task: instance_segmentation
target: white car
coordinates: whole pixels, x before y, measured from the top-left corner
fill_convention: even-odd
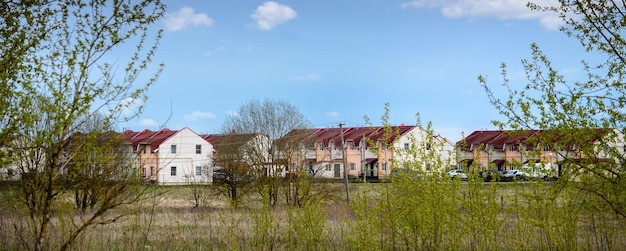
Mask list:
[[[513,169],[514,170],[510,170],[503,175],[504,178],[512,179],[515,178],[521,178],[525,175],[524,174],[521,170]]]
[[[457,170],[451,170],[447,172],[447,174],[450,178],[455,179],[453,178],[467,179],[468,177],[464,170],[460,169],[455,169]]]

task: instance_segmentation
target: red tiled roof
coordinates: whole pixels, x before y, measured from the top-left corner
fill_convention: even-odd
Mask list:
[[[250,140],[258,135],[257,133],[248,133],[244,134],[208,134],[198,135],[218,149],[221,145],[227,144],[232,145],[242,145],[250,141]]]
[[[549,130],[529,130],[525,131],[503,130],[490,130],[484,131],[475,131],[462,140],[456,143],[458,145],[462,145],[465,150],[469,150],[472,145],[476,146],[481,144],[486,145],[490,144],[495,149],[501,150],[508,145],[513,144],[517,148],[519,144],[523,144],[528,151],[536,146],[530,144],[537,144],[529,139],[541,137],[544,135],[548,135],[557,136],[550,141],[554,142],[558,141],[558,135],[562,132],[553,132],[546,134]],[[610,131],[609,129],[592,129],[592,131],[587,133],[587,138],[583,141],[595,141]]]
[[[363,140],[364,137],[374,142],[376,142],[383,139],[385,135],[384,131],[384,127],[378,126],[380,127],[345,127],[341,129],[339,128],[322,128],[296,129],[291,131],[282,138],[284,139],[293,138],[300,141],[310,140],[312,142],[323,142],[324,145],[328,145],[332,141],[335,146],[341,146],[341,135],[342,129],[345,142],[354,142],[355,146],[359,146]],[[398,136],[402,136],[404,135],[416,127],[417,126],[406,126],[391,126],[391,133],[388,144],[394,142]]]
[[[169,138],[180,131],[176,130],[170,130],[165,128],[158,131],[152,131],[148,129],[144,130],[140,132],[135,132],[131,130],[126,131],[120,134],[127,142],[131,144],[133,150],[136,150],[138,145],[142,144],[151,145],[151,150],[157,149],[160,145],[162,143]]]

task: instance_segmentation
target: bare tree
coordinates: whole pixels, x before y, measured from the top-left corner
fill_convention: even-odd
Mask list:
[[[198,208],[202,203],[205,199],[207,195],[206,191],[206,187],[208,187],[208,181],[205,177],[211,177],[208,171],[212,168],[208,166],[202,166],[200,172],[201,175],[186,175],[185,178],[191,190],[193,201],[193,208]]]
[[[131,165],[133,157],[132,152],[127,149],[125,143],[104,115],[94,113],[83,125],[83,129],[68,138],[63,151],[63,159],[70,159],[61,171],[60,181],[66,188],[68,192],[74,193],[74,201],[77,208],[84,214],[88,210],[93,210],[97,204],[103,203],[105,199],[120,199],[120,202],[124,201],[133,202],[141,198],[141,192],[133,189],[119,189],[120,187],[137,185],[141,183],[141,177]],[[121,194],[112,196],[116,191]]]
[[[257,192],[262,195],[265,189],[269,197],[268,203],[274,206],[278,199],[279,191],[287,163],[283,149],[275,145],[274,141],[282,137],[294,129],[306,128],[310,124],[298,110],[295,106],[285,101],[275,101],[267,99],[264,101],[253,100],[242,105],[235,115],[227,117],[223,129],[225,132],[248,133],[257,133],[266,136],[269,140],[257,142],[256,146],[248,149],[247,154],[251,162],[251,172],[254,176],[254,182]]]
[[[215,167],[211,170],[215,189],[221,194],[228,198],[232,206],[236,207],[244,196],[251,190],[254,177],[252,171],[253,162],[248,155],[254,153],[255,144],[263,138],[262,135],[253,133],[245,134],[234,134],[211,135],[209,140],[214,146],[215,151],[214,158],[214,163]]]
[[[287,168],[284,181],[282,184],[285,197],[285,202],[289,205],[301,207],[323,200],[329,200],[336,199],[340,187],[327,184],[334,181],[332,179],[320,178],[319,173],[324,170],[314,166],[307,158],[307,153],[315,151],[315,147],[316,139],[312,136],[318,129],[296,129],[291,131],[286,135],[275,141],[275,145],[287,165]]]

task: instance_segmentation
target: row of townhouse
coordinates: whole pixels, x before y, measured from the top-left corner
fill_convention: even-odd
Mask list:
[[[561,142],[557,139],[551,144],[541,145],[535,140],[547,131],[531,130],[521,133],[505,130],[475,131],[459,142],[453,143],[440,136],[429,134],[421,127],[412,125],[401,125],[386,127],[353,127],[296,129],[274,142],[259,134],[198,134],[188,128],[177,130],[163,129],[155,131],[148,130],[138,131],[127,130],[119,134],[133,157],[133,165],[147,181],[157,184],[186,184],[190,182],[213,182],[213,170],[225,165],[227,160],[225,155],[229,152],[240,153],[237,157],[255,168],[267,168],[270,164],[281,167],[272,171],[284,176],[305,170],[312,176],[323,178],[344,178],[345,172],[350,177],[380,178],[390,176],[393,168],[411,167],[434,171],[441,171],[453,168],[511,170],[524,164],[541,162],[549,165],[554,176],[559,176],[561,172],[561,164],[566,159],[584,159],[584,155],[576,145],[556,147]],[[264,155],[281,148],[276,145],[291,142],[298,149],[290,154],[284,154],[278,161]],[[620,134],[618,130],[604,130],[596,129],[587,139],[597,144],[611,132]],[[623,155],[625,144],[622,140],[612,142],[611,146],[618,149]],[[439,157],[439,163],[432,163],[419,159],[427,155]],[[607,161],[609,156],[600,156],[599,161]],[[263,160],[253,160],[251,156],[262,156]],[[4,168],[7,174],[11,170]]]
[[[344,172],[353,177],[365,175],[369,179],[389,176],[394,165],[402,165],[411,159],[406,153],[413,149],[422,147],[431,148],[424,143],[427,134],[421,127],[401,125],[388,127],[358,127],[297,129],[290,132],[275,142],[298,140],[297,144],[303,149],[296,154],[279,161],[283,167],[277,170],[283,176],[297,171],[296,166],[304,167],[310,175],[321,178],[343,178]],[[251,160],[252,156],[259,156],[251,151],[268,152],[269,144],[276,144],[260,134],[208,134],[200,135],[187,128],[180,130],[163,129],[156,131],[145,130],[140,132],[128,131],[120,133],[136,157],[135,164],[145,178],[155,184],[185,184],[191,182],[212,182],[213,170],[226,164],[218,161],[228,161],[226,154],[234,152],[239,153],[237,157],[251,164],[257,163],[255,168],[263,168],[263,162],[273,160]],[[446,164],[445,169],[456,165],[454,154],[454,145],[439,135],[432,137],[434,147],[428,150],[437,151]]]
[[[288,171],[294,172],[300,162],[310,175],[322,178],[343,178],[345,172],[350,177],[382,178],[391,175],[393,167],[407,167],[408,162],[415,160],[411,153],[420,148],[425,148],[429,151],[437,151],[435,155],[441,157],[441,163],[446,163],[439,168],[447,169],[451,166],[456,166],[456,159],[454,155],[454,145],[444,138],[437,135],[429,136],[421,127],[412,125],[402,125],[386,127],[352,127],[330,128],[318,128],[294,130],[287,134],[284,138],[296,140],[303,143],[301,154],[292,155],[288,162],[291,167]],[[423,163],[420,168],[428,169],[428,163]]]
[[[581,130],[562,132],[546,130],[529,130],[525,131],[497,130],[475,131],[456,144],[459,155],[459,168],[484,170],[488,169],[502,171],[518,169],[522,166],[537,163],[548,166],[552,177],[559,177],[564,170],[564,165],[583,161],[592,162],[605,162],[616,161],[615,156],[623,156],[626,152],[626,146],[623,136],[619,130],[613,129],[591,129],[585,131]],[[582,144],[592,146],[586,153],[580,148]],[[577,138],[566,137],[561,134],[571,134],[575,133]]]

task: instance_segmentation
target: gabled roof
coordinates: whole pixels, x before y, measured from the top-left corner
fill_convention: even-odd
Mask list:
[[[322,142],[325,145],[329,145],[331,141],[336,146],[341,146],[341,138],[342,130],[345,142],[354,142],[355,145],[359,146],[365,137],[366,138],[374,142],[382,141],[385,136],[384,127],[379,126],[377,127],[355,127],[333,128],[320,128],[298,129],[293,130],[281,138],[281,140],[296,141]],[[417,126],[390,126],[391,130],[387,144],[391,144],[392,142],[396,141],[398,136],[403,136],[415,128]]]
[[[219,150],[223,146],[228,145],[232,146],[243,145],[249,142],[260,134],[256,133],[247,133],[245,134],[204,134],[199,136],[201,137],[213,145],[215,149]]]
[[[121,135],[127,142],[131,144],[133,150],[136,150],[138,145],[151,145],[152,150],[159,148],[162,143],[176,134],[183,130],[170,130],[166,128],[156,131],[152,131],[148,129],[144,130],[140,132],[135,132],[131,130],[126,131],[121,133]]]
[[[79,147],[86,142],[89,136],[95,136],[95,139],[100,145],[105,144],[122,144],[125,142],[120,142],[124,140],[119,133],[112,131],[105,132],[99,132],[85,133],[79,132],[72,135],[66,139],[65,147],[68,148],[75,147]]]
[[[564,137],[558,136],[566,133],[561,131],[551,130],[527,130],[523,131],[505,130],[490,130],[482,131],[475,131],[457,143],[457,146],[462,146],[464,150],[472,150],[472,146],[485,145],[492,145],[494,149],[504,150],[504,148],[511,144],[517,147],[522,143],[527,151],[536,147],[538,137],[539,138],[550,136],[550,139],[543,139],[555,144]],[[569,133],[584,133],[584,137],[581,140],[585,142],[595,142],[612,130],[608,129],[591,129],[588,132],[581,129],[576,130],[569,130]],[[567,144],[571,144],[571,142],[566,142]]]

